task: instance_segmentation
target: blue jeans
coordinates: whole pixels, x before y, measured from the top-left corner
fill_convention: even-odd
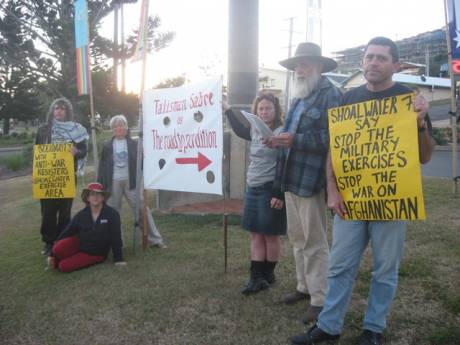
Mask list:
[[[373,262],[371,283],[368,304],[363,323],[363,328],[380,333],[386,328],[386,318],[396,292],[397,287],[399,266],[403,255],[406,229],[406,221],[347,221],[335,215],[333,230],[333,242],[329,260],[328,287],[324,307],[318,319],[318,327],[329,334],[340,334],[342,330],[344,319],[352,294],[353,287],[358,271],[363,252],[370,241],[371,245]]]

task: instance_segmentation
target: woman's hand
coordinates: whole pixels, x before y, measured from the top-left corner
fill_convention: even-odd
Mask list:
[[[79,152],[79,150],[74,146],[73,145],[70,151],[73,156],[77,155]]]
[[[284,201],[280,199],[273,197],[270,202],[270,207],[278,210],[282,209],[284,205]]]
[[[224,112],[228,110],[229,108],[230,110],[230,107],[226,99],[227,98],[222,97],[222,103],[221,101],[222,107],[222,111]]]
[[[56,261],[54,257],[52,256],[48,256],[47,259],[47,265],[49,269],[55,269],[56,267]]]

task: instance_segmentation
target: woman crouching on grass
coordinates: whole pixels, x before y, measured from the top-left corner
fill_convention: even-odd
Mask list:
[[[81,197],[84,203],[86,203],[86,207],[77,213],[58,238],[52,249],[52,255],[48,259],[48,263],[50,267],[55,268],[62,272],[69,272],[103,262],[107,257],[111,248],[115,265],[123,266],[127,263],[123,261],[120,217],[118,211],[105,204],[109,194],[104,189],[101,183],[90,183],[83,189]]]

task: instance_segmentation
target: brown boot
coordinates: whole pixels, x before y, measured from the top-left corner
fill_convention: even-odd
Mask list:
[[[323,308],[322,306],[316,306],[310,305],[308,309],[307,310],[306,314],[303,319],[303,323],[307,325],[313,322],[316,322],[318,317],[321,312]]]
[[[290,304],[294,304],[300,301],[306,300],[310,298],[310,295],[306,293],[303,293],[297,290],[295,292],[287,294],[287,295],[283,297],[280,301],[281,303]]]

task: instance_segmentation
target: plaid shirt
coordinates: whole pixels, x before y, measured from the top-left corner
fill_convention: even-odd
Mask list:
[[[310,197],[318,193],[324,188],[326,180],[325,171],[325,166],[329,144],[328,116],[327,112],[329,108],[336,107],[341,104],[342,94],[327,78],[322,77],[318,87],[306,98],[293,100],[285,121],[284,130],[295,134],[292,148],[280,150],[278,157],[274,185],[274,193],[275,197],[281,197],[284,192],[289,191],[301,197]]]

